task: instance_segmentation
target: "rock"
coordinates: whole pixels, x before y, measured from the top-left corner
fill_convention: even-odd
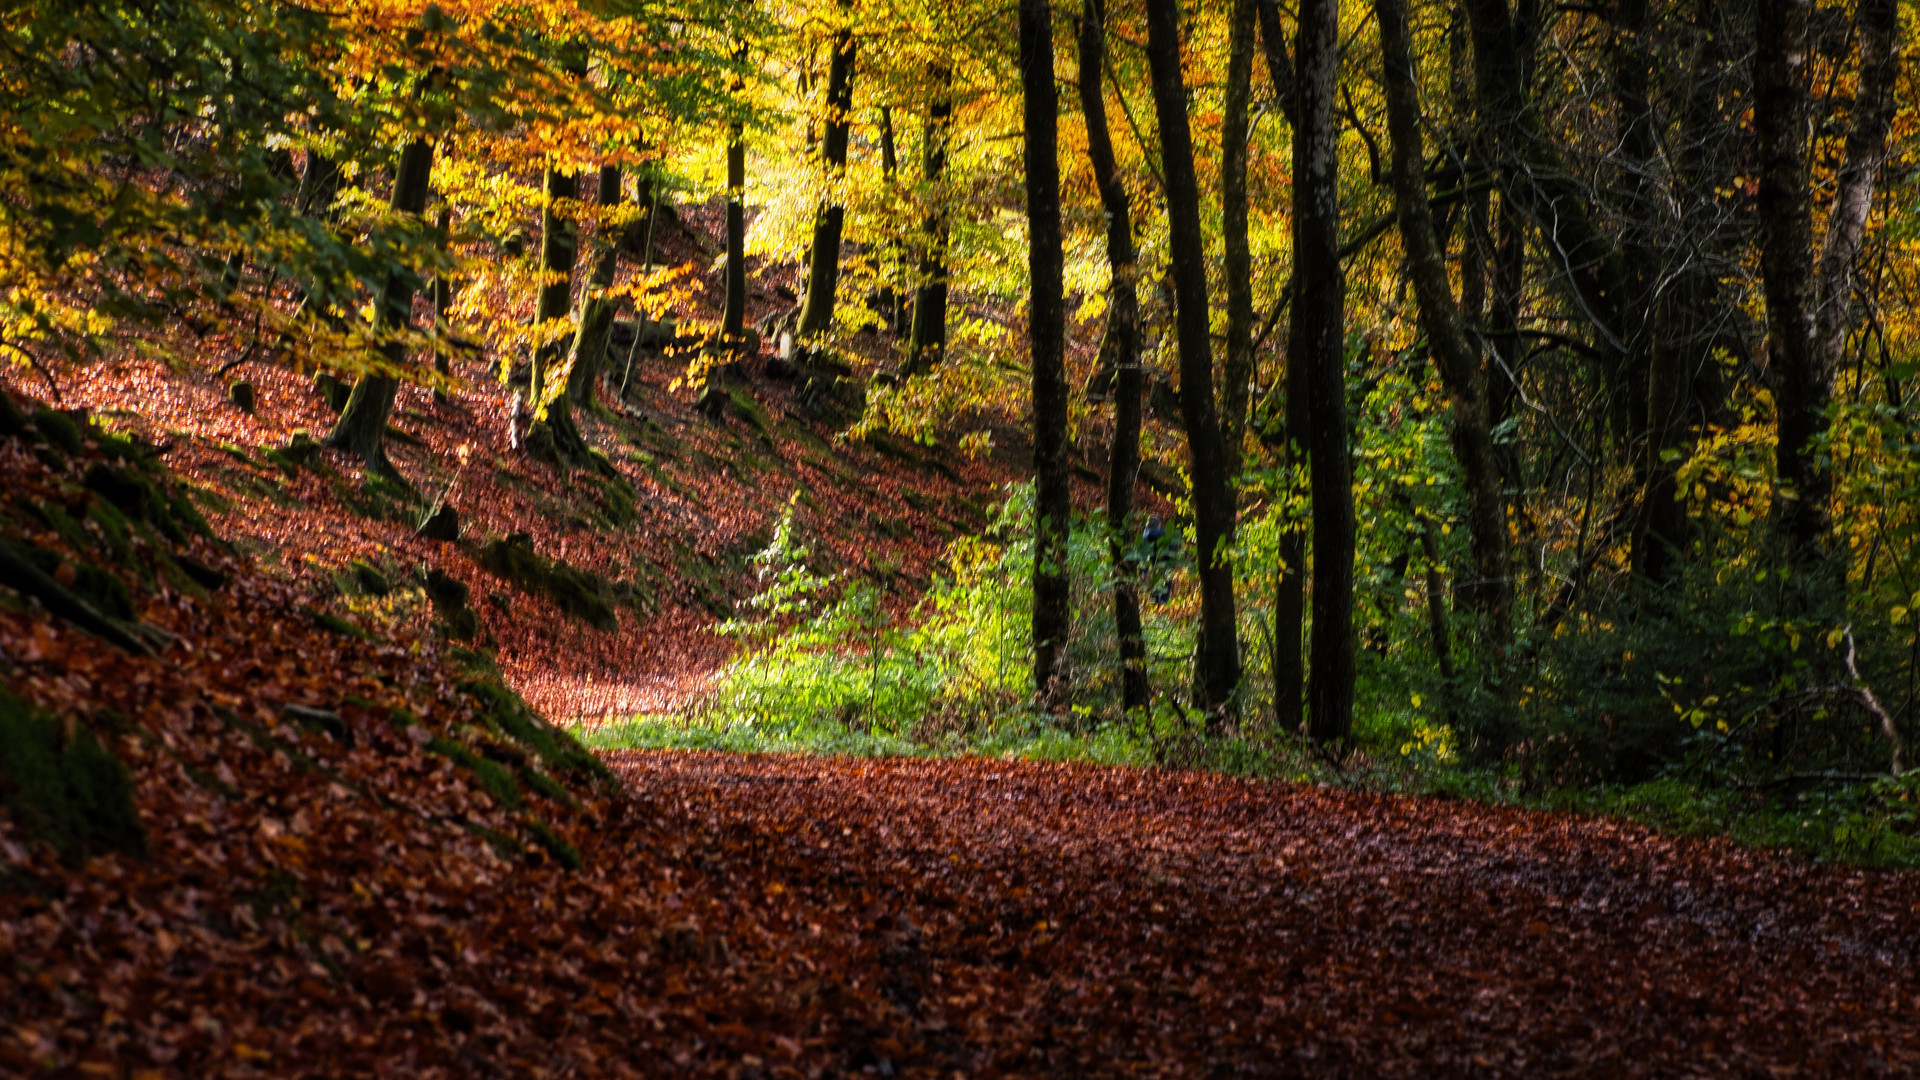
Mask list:
[[[70,455],[79,453],[82,447],[82,429],[70,414],[45,407],[35,410],[32,416],[33,426],[43,439]]]
[[[129,517],[144,520],[153,495],[151,486],[134,472],[96,461],[87,468],[82,481],[85,486],[102,496]]]
[[[322,444],[315,440],[309,432],[303,429],[297,429],[291,433],[281,453],[288,459],[297,463],[305,463],[310,461],[322,450]]]
[[[352,748],[356,742],[351,728],[338,713],[328,710],[290,704],[282,707],[281,717],[304,727],[324,733],[345,747]]]
[[[437,613],[443,617],[455,611],[469,606],[471,595],[470,587],[462,580],[436,567],[428,569],[424,577],[425,590]]]
[[[236,380],[228,384],[227,391],[228,399],[234,406],[242,411],[250,414],[254,412],[256,407],[256,395],[254,385],[249,380]]]
[[[799,373],[793,364],[779,356],[768,358],[763,368],[763,374],[768,379],[784,381],[791,380],[797,377]]]
[[[443,542],[453,542],[458,540],[460,535],[459,513],[452,505],[442,504],[425,516],[419,525],[418,532],[423,538]]]
[[[359,587],[367,593],[376,596],[387,596],[391,591],[391,585],[386,575],[373,565],[363,560],[353,560],[348,568]]]
[[[720,384],[720,380],[715,379],[709,381],[694,403],[694,408],[696,412],[716,422],[722,419],[729,404],[728,396]]]

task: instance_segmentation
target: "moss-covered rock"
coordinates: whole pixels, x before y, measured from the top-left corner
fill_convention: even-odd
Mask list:
[[[133,800],[133,783],[124,765],[83,723],[67,723],[0,689],[0,804],[27,834],[51,844],[70,865],[76,865],[92,854],[112,851],[143,852],[146,839]]]

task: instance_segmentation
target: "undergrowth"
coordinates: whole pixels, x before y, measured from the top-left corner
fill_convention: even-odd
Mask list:
[[[1363,649],[1361,691],[1352,743],[1339,759],[1261,714],[1256,684],[1234,722],[1207,732],[1183,703],[1193,646],[1191,584],[1174,562],[1140,559],[1153,708],[1125,714],[1108,658],[1114,656],[1111,568],[1101,527],[1082,521],[1071,533],[1074,629],[1066,654],[1076,685],[1073,708],[1058,716],[1035,710],[1030,697],[1031,490],[1016,486],[985,533],[950,545],[949,568],[906,619],[890,618],[875,582],[818,574],[787,513],[767,547],[754,557],[760,591],[743,606],[747,614],[717,628],[742,643],[740,654],[703,697],[678,713],[637,716],[577,732],[593,749],[659,749],[867,756],[973,756],[1207,770],[1261,779],[1443,797],[1625,818],[1674,834],[1727,837],[1749,846],[1791,849],[1819,859],[1880,867],[1920,867],[1920,782],[1913,776],[1862,782],[1857,774],[1792,774],[1783,780],[1729,770],[1728,725],[1704,722],[1699,708],[1675,708],[1673,691],[1648,695],[1670,729],[1663,758],[1643,753],[1637,775],[1567,772],[1568,753],[1532,750],[1493,758],[1459,752],[1448,712],[1473,705],[1410,670],[1406,657]],[[1572,716],[1626,700],[1609,679],[1590,680],[1617,697],[1536,693],[1536,712],[1551,699],[1580,702]],[[1244,611],[1249,641],[1263,632],[1262,611],[1250,604]],[[1621,644],[1594,634],[1591,649],[1621,654]],[[1534,719],[1541,732],[1575,730],[1548,717]],[[1254,663],[1249,685],[1266,674]],[[1657,732],[1660,718],[1638,720]]]

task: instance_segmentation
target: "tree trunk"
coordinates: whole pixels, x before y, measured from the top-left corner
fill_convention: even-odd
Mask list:
[[[1029,313],[1036,483],[1033,616],[1034,680],[1036,698],[1046,709],[1064,705],[1067,689],[1064,661],[1071,616],[1067,559],[1071,508],[1067,444],[1069,400],[1065,372],[1063,253],[1057,150],[1057,99],[1054,78],[1051,10],[1048,0],[1020,0],[1018,26],[1023,95],[1025,184],[1029,227],[1030,304]]]
[[[1754,112],[1759,176],[1756,206],[1761,236],[1761,269],[1765,299],[1770,369],[1774,379],[1778,429],[1774,518],[1792,562],[1812,561],[1825,531],[1831,479],[1816,463],[1815,439],[1824,427],[1831,391],[1817,352],[1806,89],[1810,0],[1769,0],[1758,5],[1754,82]]]
[[[736,121],[730,125],[727,153],[726,248],[725,292],[722,329],[723,338],[730,343],[741,339],[744,329],[747,287],[744,253],[744,212],[745,152],[742,123]]]
[[[881,314],[884,330],[889,336],[898,337],[902,332],[902,298],[895,285],[900,265],[900,248],[896,231],[888,228],[886,237],[880,243],[879,285],[874,297],[874,304]],[[882,105],[879,109],[879,133],[882,162],[882,182],[889,206],[897,205],[899,188],[897,151],[892,107]]]
[[[1170,275],[1173,279],[1183,418],[1187,429],[1202,611],[1197,655],[1196,702],[1210,717],[1231,708],[1241,678],[1232,566],[1228,559],[1235,530],[1235,513],[1213,388],[1205,256],[1187,98],[1181,62],[1178,0],[1147,0],[1148,57],[1159,132],[1169,218]]]
[[[1110,343],[1113,375],[1114,422],[1107,480],[1107,516],[1123,706],[1127,712],[1148,707],[1150,694],[1138,591],[1139,567],[1133,553],[1132,499],[1139,466],[1139,447],[1142,416],[1136,254],[1131,229],[1131,203],[1116,162],[1102,91],[1105,43],[1104,0],[1088,0],[1079,23],[1078,89],[1088,138],[1088,156],[1107,218],[1107,251],[1110,267],[1109,303],[1106,341]]]
[[[1295,71],[1289,55],[1277,0],[1256,0],[1255,4],[1260,36],[1270,81],[1273,85],[1278,104],[1290,126],[1295,124],[1298,112],[1298,96],[1295,87]]]
[[[837,202],[837,194],[830,191],[817,212],[810,249],[805,298],[796,335],[804,339],[815,339],[831,330],[839,272],[839,259],[844,222],[844,207]],[[855,45],[851,29],[842,29],[836,33],[829,67],[823,155],[828,184],[837,185],[844,175],[849,137]]]
[[[1275,590],[1270,664],[1273,672],[1275,724],[1280,731],[1300,732],[1305,720],[1306,669],[1303,646],[1305,628],[1307,535],[1303,524],[1292,523],[1280,535]],[[1293,60],[1289,54],[1276,0],[1257,0],[1256,12],[1267,69],[1281,109],[1291,127],[1298,128],[1299,97]],[[1291,466],[1309,444],[1311,427],[1305,355],[1290,347],[1286,349],[1284,461]],[[1300,279],[1296,273],[1287,288],[1293,290]]]
[[[536,302],[535,324],[544,324],[567,315],[571,307],[571,280],[578,253],[576,225],[557,204],[578,197],[577,176],[550,166],[545,172],[540,269],[543,278]],[[562,465],[585,460],[586,447],[573,420],[568,386],[554,384],[561,373],[555,369],[562,350],[558,343],[546,343],[535,349],[531,364],[529,395],[534,418],[524,443],[532,454]]]
[[[398,475],[384,453],[384,433],[399,383],[393,375],[370,371],[357,379],[336,426],[326,439],[327,445],[349,451],[359,457],[371,470],[384,475]],[[430,190],[432,143],[416,138],[402,150],[395,173],[391,205],[395,211],[415,215],[425,212]],[[410,324],[415,277],[398,267],[389,267],[375,310],[377,331],[404,331]],[[381,346],[385,364],[396,368],[406,360],[405,343],[395,340]]]
[[[1466,333],[1428,205],[1424,172],[1424,151],[1405,0],[1374,0],[1382,47],[1396,212],[1419,309],[1420,320],[1453,408],[1452,438],[1468,494],[1470,535],[1476,579],[1461,591],[1485,622],[1485,636],[1496,655],[1503,654],[1511,634],[1512,589],[1509,568],[1509,542],[1497,462],[1487,420],[1485,378],[1478,350]]]
[[[1223,263],[1227,304],[1225,356],[1222,368],[1221,423],[1228,482],[1236,481],[1240,471],[1250,390],[1254,375],[1253,336],[1254,315],[1247,184],[1250,92],[1255,40],[1256,0],[1230,0],[1229,55],[1222,123],[1221,176]]]
[[[571,353],[574,360],[569,368],[567,395],[573,407],[591,408],[594,403],[594,393],[610,339],[615,305],[602,294],[613,285],[617,275],[619,242],[610,232],[610,226],[602,226],[608,233],[599,237]],[[596,201],[605,215],[621,204],[621,172],[616,166],[602,166],[597,173]],[[603,325],[595,309],[596,305],[606,308]]]
[[[1339,72],[1338,0],[1302,0],[1296,41],[1299,103],[1293,154],[1295,296],[1292,309],[1288,351],[1303,360],[1313,418],[1308,444],[1312,494],[1313,578],[1308,728],[1315,741],[1343,743],[1351,734],[1355,669],[1352,582],[1355,534],[1344,375],[1344,279],[1340,259],[1336,98]]]
[[[1897,0],[1861,0],[1856,16],[1859,57],[1859,81],[1844,158],[1822,248],[1816,321],[1816,344],[1822,376],[1829,381],[1839,373],[1851,324],[1854,264],[1862,246],[1878,174],[1888,154],[1888,138],[1895,101],[1898,55],[1894,45],[1898,30]]]
[[[920,254],[905,370],[910,375],[922,373],[940,361],[946,342],[946,313],[948,294],[946,255],[949,228],[941,189],[951,125],[952,104],[948,95],[952,78],[950,69],[940,68],[931,73],[934,81],[941,89],[941,96],[930,106],[923,138],[923,178],[926,184],[928,208],[923,224],[923,245]]]

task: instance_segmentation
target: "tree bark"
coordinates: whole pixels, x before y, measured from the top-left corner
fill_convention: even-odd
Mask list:
[[[352,452],[376,473],[398,475],[384,453],[384,433],[399,383],[393,375],[370,371],[357,379],[338,421],[326,440],[327,445]],[[425,211],[430,191],[432,144],[424,139],[414,139],[402,151],[395,172],[391,206],[396,211],[417,216]],[[404,331],[410,324],[416,277],[401,267],[389,267],[374,311],[377,331]],[[405,343],[394,339],[381,346],[385,362],[395,368],[406,360]]]
[[[1034,423],[1034,458],[1036,475],[1033,621],[1034,683],[1037,700],[1050,709],[1064,704],[1066,692],[1064,660],[1071,615],[1067,559],[1071,508],[1067,444],[1069,400],[1065,372],[1063,250],[1057,151],[1057,97],[1054,76],[1051,9],[1048,0],[1020,0],[1018,24],[1023,100],[1025,181],[1029,231],[1031,373]]]
[[[810,249],[805,298],[796,335],[804,339],[817,338],[831,330],[839,273],[839,259],[844,223],[844,207],[837,202],[837,195],[830,191],[817,212]],[[851,29],[843,28],[835,34],[829,69],[823,154],[828,184],[838,185],[845,171],[849,137],[855,45]]]
[[[558,204],[578,197],[578,176],[550,166],[545,170],[540,268],[543,281],[537,295],[535,322],[540,325],[565,316],[571,310],[571,281],[578,254],[577,227]],[[535,348],[530,368],[529,396],[534,418],[524,443],[533,454],[563,465],[585,460],[586,448],[572,417],[569,387],[554,384],[561,345],[551,342]]]
[[[1824,427],[1831,391],[1817,352],[1807,106],[1808,23],[1813,0],[1769,0],[1758,5],[1754,80],[1754,116],[1759,172],[1756,206],[1761,236],[1761,269],[1765,299],[1769,357],[1778,421],[1774,517],[1791,562],[1812,560],[1825,530],[1831,480],[1816,461],[1815,439]]]
[[[930,73],[941,94],[929,108],[923,139],[922,168],[928,202],[922,226],[922,240],[905,367],[907,375],[923,373],[939,361],[946,345],[946,314],[948,295],[946,256],[949,229],[941,184],[944,176],[952,114],[950,69],[938,68]]]
[[[1381,38],[1396,212],[1419,309],[1420,319],[1453,409],[1452,439],[1468,493],[1470,535],[1476,579],[1460,590],[1485,622],[1485,637],[1496,653],[1503,653],[1511,636],[1512,589],[1509,568],[1509,542],[1497,462],[1487,420],[1485,378],[1478,349],[1466,333],[1428,205],[1424,175],[1424,151],[1405,0],[1373,0]]]
[[[1113,375],[1114,421],[1107,480],[1107,517],[1123,707],[1128,713],[1151,704],[1138,590],[1139,565],[1133,555],[1132,498],[1139,468],[1139,446],[1142,417],[1136,251],[1131,230],[1131,205],[1114,153],[1102,89],[1105,45],[1105,0],[1087,0],[1079,23],[1078,88],[1088,139],[1088,155],[1107,220],[1107,251],[1110,268],[1109,301],[1106,340],[1110,343]]]
[[[1231,708],[1241,679],[1232,567],[1228,557],[1235,531],[1235,512],[1213,387],[1205,257],[1187,99],[1181,62],[1178,0],[1147,0],[1148,54],[1160,142],[1169,218],[1170,275],[1173,281],[1181,389],[1181,411],[1187,428],[1202,613],[1197,655],[1196,702],[1211,718]]]
[[[1344,376],[1344,278],[1340,258],[1336,100],[1339,70],[1338,0],[1302,0],[1296,41],[1298,106],[1293,155],[1295,296],[1292,308],[1288,351],[1302,360],[1313,418],[1308,444],[1312,497],[1313,549],[1312,627],[1308,690],[1309,732],[1316,741],[1342,744],[1351,734],[1354,687],[1353,574],[1355,532]]]
[[[1279,573],[1276,577],[1270,664],[1273,672],[1275,727],[1285,732],[1301,732],[1305,719],[1306,669],[1303,638],[1305,633],[1307,533],[1304,523],[1290,523],[1281,534],[1278,549]],[[1257,0],[1256,11],[1267,69],[1281,109],[1291,128],[1297,130],[1299,114],[1297,75],[1287,45],[1276,0]],[[1305,355],[1290,347],[1286,351],[1283,461],[1292,466],[1309,443],[1311,426]],[[1299,279],[1296,273],[1287,287],[1293,291]]]
[[[1256,23],[1255,0],[1230,0],[1229,53],[1222,123],[1221,179],[1223,258],[1227,316],[1221,399],[1223,445],[1230,484],[1239,476],[1254,363],[1253,346],[1254,320],[1247,181],[1250,130],[1249,109]]]

